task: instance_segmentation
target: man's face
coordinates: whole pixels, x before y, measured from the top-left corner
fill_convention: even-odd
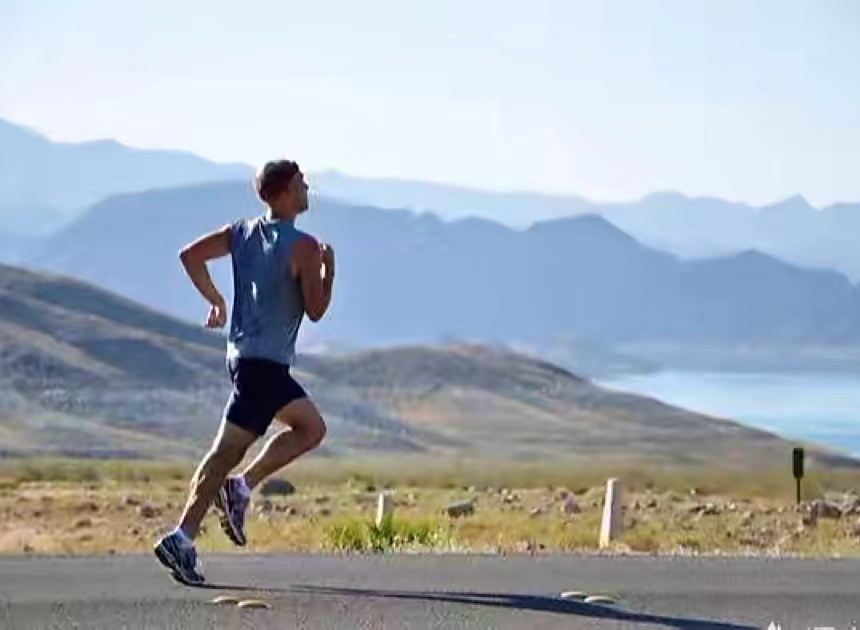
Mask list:
[[[298,171],[291,180],[289,186],[290,194],[296,201],[301,212],[305,211],[308,207],[308,186],[302,172]]]

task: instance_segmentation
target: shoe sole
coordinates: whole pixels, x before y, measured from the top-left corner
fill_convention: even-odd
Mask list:
[[[197,586],[205,584],[205,580],[199,580],[189,579],[185,577],[172,556],[165,551],[159,543],[154,549],[154,553],[161,564],[170,571],[171,575],[174,579],[182,584],[190,586]]]
[[[226,536],[237,546],[245,546],[246,540],[241,536],[229,515],[227,508],[229,504],[226,489],[222,486],[219,491],[215,505],[219,518],[220,525]]]

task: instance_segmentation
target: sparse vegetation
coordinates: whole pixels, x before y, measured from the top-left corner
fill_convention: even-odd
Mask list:
[[[803,487],[807,503],[799,511],[794,504],[793,481],[787,471],[714,471],[679,469],[589,467],[573,462],[518,464],[476,461],[448,467],[446,461],[401,460],[347,461],[312,458],[296,466],[287,477],[298,487],[295,495],[266,497],[255,495],[248,523],[251,551],[287,550],[371,553],[428,551],[435,552],[526,553],[596,551],[605,479],[611,475],[623,479],[624,532],[610,551],[646,553],[796,553],[823,556],[860,554],[860,474],[814,471]],[[148,552],[157,535],[173,525],[185,499],[186,483],[194,465],[120,461],[4,460],[0,466],[0,514],[4,523],[0,544],[1,553],[103,553]],[[199,543],[204,551],[233,551],[211,516]],[[393,517],[377,528],[374,522],[378,492],[387,487],[394,503]],[[464,499],[474,502],[474,513],[451,518],[445,506]]]
[[[324,531],[323,547],[334,551],[353,552],[391,552],[415,550],[446,549],[450,547],[450,528],[437,520],[426,518],[418,520],[405,520],[397,518],[386,519],[379,525],[369,519],[363,519],[355,517],[343,517],[327,525]]]

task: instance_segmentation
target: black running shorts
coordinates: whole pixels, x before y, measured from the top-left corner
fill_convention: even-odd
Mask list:
[[[233,385],[233,389],[225,409],[224,416],[231,423],[260,436],[265,434],[278,411],[293,401],[307,397],[305,390],[291,376],[289,366],[268,360],[255,358],[229,359],[227,365]]]

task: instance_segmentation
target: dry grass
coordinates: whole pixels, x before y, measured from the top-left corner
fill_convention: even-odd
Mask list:
[[[295,468],[288,476],[299,488],[295,496],[270,498],[255,496],[248,524],[249,550],[356,551],[461,551],[501,553],[596,550],[605,480],[611,473],[624,481],[624,533],[614,547],[618,551],[674,553],[679,552],[792,552],[819,556],[860,555],[860,524],[856,515],[804,525],[801,514],[795,513],[793,481],[784,471],[710,471],[592,467],[585,469],[570,463],[525,464],[460,462],[382,461],[375,463],[315,458]],[[67,554],[148,552],[157,536],[172,527],[181,510],[191,467],[153,463],[43,460],[6,461],[0,467],[0,512],[4,525],[0,541],[1,553],[60,553]],[[860,489],[859,476],[818,471],[804,485],[806,499],[823,497],[825,493]],[[199,545],[203,551],[234,549],[219,530],[215,518],[210,516]],[[378,492],[388,487],[395,505],[395,518],[379,529],[373,525]],[[474,500],[475,514],[451,519],[443,510],[449,502],[467,499]],[[581,511],[565,514],[561,510],[566,492],[573,494]],[[708,502],[719,508],[715,514],[697,514]]]

